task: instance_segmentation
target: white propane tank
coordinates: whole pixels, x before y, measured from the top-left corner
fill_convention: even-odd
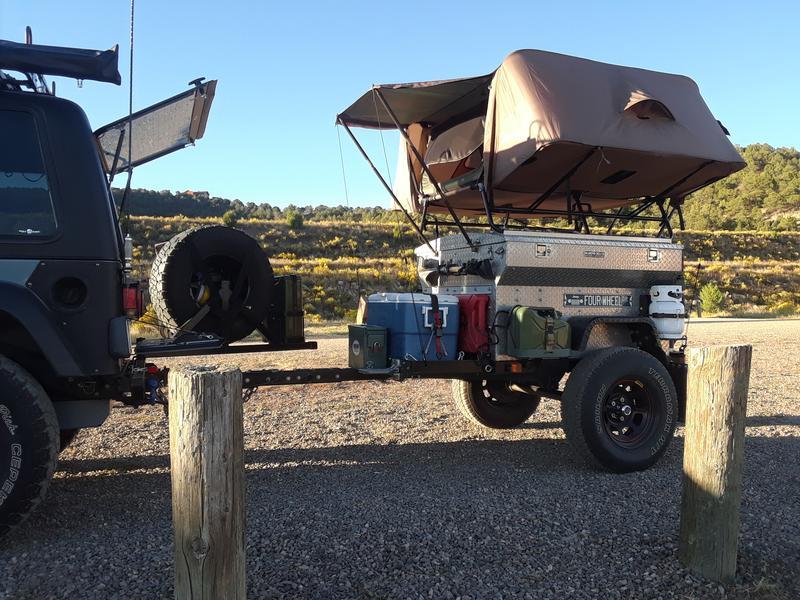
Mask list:
[[[681,286],[671,285],[657,285],[650,288],[651,302],[649,308],[649,314],[656,326],[657,335],[660,339],[673,340],[682,338],[684,329],[685,308],[682,301],[683,291]]]

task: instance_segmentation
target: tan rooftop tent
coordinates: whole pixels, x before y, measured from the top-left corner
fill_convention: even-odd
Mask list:
[[[665,218],[664,202],[671,198],[673,213],[687,194],[743,168],[745,163],[700,95],[697,85],[687,77],[613,65],[537,50],[521,50],[510,54],[496,71],[485,76],[456,80],[375,86],[336,118],[351,133],[349,126],[400,130],[403,135],[393,195],[404,210],[426,214],[448,212],[453,216],[500,213],[512,217],[580,214],[603,217],[641,217],[647,207],[658,205]],[[614,214],[602,212],[617,208]]]

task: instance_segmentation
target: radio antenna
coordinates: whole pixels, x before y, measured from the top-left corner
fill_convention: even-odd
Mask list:
[[[132,175],[133,170],[132,163],[132,154],[133,136],[132,125],[133,103],[133,83],[134,61],[134,28],[135,6],[135,0],[131,0],[130,5],[130,34],[129,57],[129,109],[127,133],[127,140],[128,150],[127,159],[128,163],[127,174],[128,175],[126,184],[119,210],[120,218],[123,218],[125,206],[130,192]],[[129,219],[125,218],[124,222],[126,235],[128,233],[129,225]]]

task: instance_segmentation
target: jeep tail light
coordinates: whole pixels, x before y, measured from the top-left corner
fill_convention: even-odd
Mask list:
[[[139,319],[144,313],[144,306],[143,291],[140,286],[139,282],[132,282],[127,284],[123,288],[123,309],[126,316],[130,319]]]

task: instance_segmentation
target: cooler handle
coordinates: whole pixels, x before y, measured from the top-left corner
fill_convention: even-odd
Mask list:
[[[426,306],[422,308],[424,320],[424,328],[433,328],[434,324],[430,321],[430,315],[433,310],[432,306]],[[447,319],[449,307],[442,307],[440,304],[439,311],[442,315],[442,327],[443,329],[447,327]]]

